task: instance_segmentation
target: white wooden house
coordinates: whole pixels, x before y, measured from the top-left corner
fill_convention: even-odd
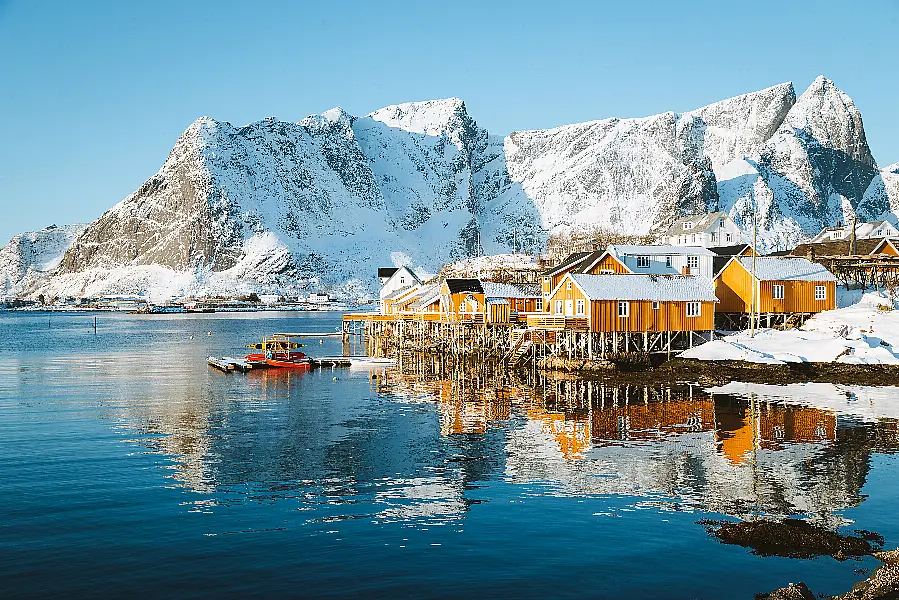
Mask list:
[[[857,223],[856,228],[856,240],[882,238],[899,237],[899,229],[886,220],[880,220],[882,221]],[[841,222],[837,222],[836,226],[823,228],[821,232],[811,239],[809,243],[816,243],[834,241],[849,240],[851,237],[851,225],[845,225]]]
[[[385,297],[390,296],[395,292],[403,288],[411,286],[420,287],[422,283],[412,270],[404,266],[395,269],[388,275],[389,269],[379,269],[379,277],[382,281],[382,283],[379,295],[379,299],[383,301]]]
[[[626,266],[631,273],[638,274],[693,275],[706,277],[710,279],[714,277],[714,259],[716,254],[707,248],[699,246],[655,245],[610,245],[607,249],[608,253]]]
[[[659,242],[663,244],[679,246],[699,246],[708,248],[720,246],[730,246],[747,242],[746,237],[742,231],[734,222],[727,213],[721,211],[702,215],[694,215],[683,217],[675,221],[660,237]]]

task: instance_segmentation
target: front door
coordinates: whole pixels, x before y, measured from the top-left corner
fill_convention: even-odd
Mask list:
[[[565,301],[565,315],[568,316],[573,316],[574,314],[574,310],[573,306],[574,304],[573,300],[570,300],[570,299]]]

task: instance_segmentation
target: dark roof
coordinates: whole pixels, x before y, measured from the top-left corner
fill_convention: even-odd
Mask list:
[[[451,279],[449,278],[445,280],[450,294],[469,292],[472,293],[484,293],[480,280],[476,279]]]
[[[388,278],[395,274],[398,270],[398,268],[393,267],[389,268],[378,268],[377,274],[378,278]]]
[[[813,248],[815,256],[844,256],[849,255],[850,245],[850,240],[837,240],[835,241],[799,244],[791,251],[790,256],[799,257],[805,257],[809,254],[809,250]],[[871,253],[885,238],[877,238],[873,239],[859,239],[856,243],[856,249],[857,255],[866,255]]]
[[[572,269],[577,266],[593,253],[591,252],[575,252],[570,255],[559,264],[543,272],[541,276],[551,276],[563,271]]]
[[[791,250],[781,250],[779,251],[771,252],[764,256],[783,257],[790,256],[792,252]]]
[[[713,272],[716,276],[726,265],[730,260],[733,256],[713,256]]]
[[[736,245],[708,248],[720,257],[729,257],[742,254],[747,248],[751,248],[751,244],[745,243]]]

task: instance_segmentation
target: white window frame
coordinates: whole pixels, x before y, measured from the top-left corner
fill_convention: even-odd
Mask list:
[[[618,318],[629,318],[629,301],[618,301]]]
[[[636,268],[650,268],[650,256],[641,255],[636,257]]]
[[[701,302],[697,301],[692,301],[686,303],[686,316],[690,318],[701,317]]]
[[[726,233],[726,242],[732,242],[732,234],[730,233]]]
[[[660,308],[660,301],[652,301],[652,303],[651,305],[653,310],[659,310]]]
[[[785,296],[784,284],[772,284],[772,299],[777,300],[783,300]]]
[[[555,303],[555,314],[558,315],[562,315],[564,310],[564,304],[562,300],[556,300]]]
[[[712,232],[710,235],[710,240],[712,243],[716,243],[716,233]]]
[[[694,233],[692,234],[691,235],[691,244],[695,244],[696,242],[696,234]]]
[[[692,274],[694,269],[699,270],[699,256],[695,255],[688,255],[686,260],[686,264],[688,268],[690,268]]]
[[[405,278],[406,277],[402,276],[400,278],[400,283],[401,285],[405,284]]]
[[[725,226],[725,220],[724,218],[720,218],[719,221],[719,228],[724,228]]]
[[[543,311],[543,298],[537,298],[536,301],[536,311],[541,312]]]
[[[826,286],[822,285],[815,285],[815,301],[822,301],[827,299],[827,290]]]
[[[689,221],[683,223],[683,230],[691,230],[693,227],[694,223]]]
[[[576,308],[575,315],[586,315],[585,308],[585,299],[576,299]]]
[[[666,268],[671,268],[672,266],[672,256],[668,255],[670,256],[666,256]]]
[[[570,280],[566,282],[566,290],[571,290],[572,288],[572,280],[571,282]]]
[[[600,269],[597,274],[604,275],[614,275],[615,271],[612,269]]]

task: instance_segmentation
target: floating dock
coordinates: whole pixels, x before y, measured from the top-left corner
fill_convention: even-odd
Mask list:
[[[207,361],[208,365],[221,371],[225,373],[229,373],[235,369],[232,364],[228,362],[223,358],[219,358],[214,356],[208,356]]]

